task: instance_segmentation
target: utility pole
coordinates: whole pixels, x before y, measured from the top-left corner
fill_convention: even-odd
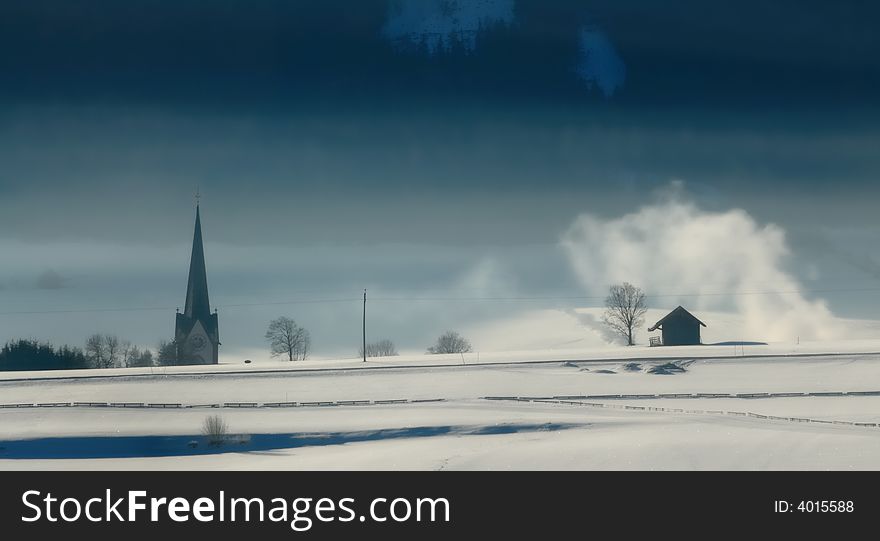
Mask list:
[[[363,306],[363,333],[362,338],[363,336],[363,362],[367,361],[366,336],[366,311],[367,295],[367,291],[368,290],[364,289]]]

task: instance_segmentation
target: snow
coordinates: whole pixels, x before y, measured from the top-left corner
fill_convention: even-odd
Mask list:
[[[880,343],[872,340],[830,343],[773,344],[743,347],[707,346],[684,348],[612,348],[502,353],[458,356],[405,356],[362,363],[350,359],[264,364],[257,368],[240,365],[181,367],[150,375],[148,369],[88,371],[81,373],[6,373],[0,381],[0,403],[79,402],[169,402],[202,407],[172,409],[59,407],[0,409],[0,469],[680,469],[878,469],[880,427],[790,422],[729,415],[630,410],[582,405],[484,399],[489,396],[550,397],[568,395],[706,393],[782,393],[880,391],[880,353]],[[833,397],[644,399],[588,400],[617,406],[632,405],[696,411],[732,411],[843,421],[880,423],[880,396],[837,396]],[[221,414],[235,434],[253,435],[255,443],[207,452],[204,447],[170,456],[118,456],[100,449],[101,438],[124,436],[200,438],[201,423],[210,414]],[[439,402],[349,406],[258,408],[203,407],[228,402],[321,402],[443,399]],[[652,375],[644,369],[669,357],[690,362],[684,374]],[[24,443],[57,437],[42,458],[15,455]],[[96,442],[95,452],[87,459],[70,452],[74,437]],[[624,371],[623,365],[634,360],[643,366],[640,371]]]
[[[31,379],[67,379],[103,377],[164,376],[185,375],[281,373],[298,372],[365,370],[407,368],[423,368],[552,362],[561,361],[587,361],[594,362],[636,359],[699,359],[748,358],[843,354],[880,353],[880,339],[863,339],[817,342],[754,344],[736,344],[670,347],[653,347],[645,346],[623,347],[615,346],[486,352],[440,355],[402,355],[393,357],[371,358],[365,363],[360,359],[321,359],[291,362],[283,361],[265,361],[249,364],[228,362],[217,365],[202,365],[171,367],[95,369],[19,372],[0,372],[0,381]]]
[[[256,415],[245,411],[223,412],[233,427],[250,426],[265,430],[290,429],[363,432],[373,427],[436,425],[442,418],[443,426],[492,426],[515,419],[520,423],[569,423],[570,429],[533,431],[495,435],[464,435],[456,432],[436,437],[391,438],[336,445],[303,447],[259,452],[232,452],[212,455],[146,458],[114,458],[79,460],[1,460],[0,467],[20,469],[347,469],[469,469],[474,470],[541,469],[877,469],[876,456],[880,449],[880,435],[874,430],[834,426],[803,426],[725,417],[696,416],[589,409],[567,406],[503,404],[464,404],[394,408],[327,408],[319,412],[302,409]],[[203,412],[179,411],[155,417],[144,428],[183,430],[202,420]],[[126,420],[112,417],[131,415],[127,412],[114,412],[110,416],[89,423],[94,430]],[[66,423],[59,418],[48,425],[58,427]],[[65,414],[55,411],[43,415],[50,417]],[[139,415],[136,419],[139,425],[147,420]]]

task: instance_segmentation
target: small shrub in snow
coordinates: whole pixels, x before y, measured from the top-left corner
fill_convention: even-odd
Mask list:
[[[467,353],[472,352],[472,347],[469,341],[454,331],[448,331],[439,337],[435,345],[428,348],[428,353],[433,354],[444,354]]]
[[[228,433],[228,426],[221,416],[217,415],[212,415],[205,419],[202,430],[211,445],[218,445],[224,442]]]
[[[385,339],[372,343],[366,345],[366,357],[376,357],[397,356],[398,353],[394,344],[391,340]],[[362,345],[358,351],[358,357],[364,357],[364,350]]]

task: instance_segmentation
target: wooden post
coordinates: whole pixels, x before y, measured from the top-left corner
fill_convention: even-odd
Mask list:
[[[363,340],[363,362],[367,361],[366,336],[366,309],[367,295],[367,291],[368,290],[364,289],[363,306],[363,332],[362,336]]]

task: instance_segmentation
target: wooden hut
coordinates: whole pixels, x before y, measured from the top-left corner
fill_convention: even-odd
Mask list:
[[[706,327],[706,325],[681,306],[678,307],[661,319],[647,330],[650,332],[660,329],[662,334],[662,343],[658,344],[653,340],[651,341],[652,345],[678,346],[681,345],[701,345],[700,327]]]

